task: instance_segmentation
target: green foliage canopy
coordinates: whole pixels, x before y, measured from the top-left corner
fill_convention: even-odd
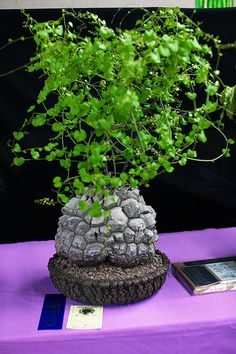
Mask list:
[[[82,195],[86,188],[100,196],[108,195],[112,189],[127,186],[134,188],[145,185],[163,171],[172,172],[176,164],[185,165],[189,159],[197,159],[196,145],[200,142],[205,143],[207,139],[205,132],[210,126],[220,130],[223,126],[222,117],[218,112],[219,120],[213,119],[211,113],[224,108],[220,100],[222,87],[218,70],[212,67],[213,48],[219,48],[219,40],[204,32],[189,18],[178,9],[173,9],[158,9],[151,12],[144,10],[143,18],[137,21],[133,29],[110,28],[97,15],[87,12],[63,12],[60,20],[38,23],[28,15],[25,24],[33,35],[37,48],[28,68],[29,72],[39,71],[43,75],[44,83],[34,106],[29,108],[27,117],[21,129],[15,133],[12,148],[15,155],[14,164],[19,166],[28,160],[45,160],[49,162],[55,161],[61,166],[62,172],[60,176],[54,176],[53,183],[59,201],[65,204],[72,195]],[[50,135],[47,145],[24,148],[24,138],[30,129],[43,129],[46,125],[49,129]],[[96,202],[94,215],[99,215],[99,206]],[[223,154],[228,154],[228,140]],[[183,99],[188,101],[187,108],[183,106]],[[78,27],[73,25],[74,20],[80,23]],[[86,208],[86,202],[82,202],[81,208]],[[50,104],[52,96],[54,104]]]

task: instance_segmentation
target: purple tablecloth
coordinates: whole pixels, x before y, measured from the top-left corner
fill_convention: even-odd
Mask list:
[[[63,330],[52,330],[38,331],[37,329],[45,293],[57,293],[49,277],[47,269],[48,258],[54,253],[54,242],[49,240],[44,242],[35,242],[0,245],[0,354],[109,354],[232,354],[236,353],[236,291],[195,296],[191,296],[177,281],[170,273],[166,282],[161,290],[150,298],[137,304],[117,306],[104,306],[103,330],[71,330],[65,329],[70,305],[79,303],[67,299]],[[219,230],[211,229],[200,231],[162,234],[158,243],[158,248],[167,254],[172,262],[236,255],[236,228],[229,228]]]

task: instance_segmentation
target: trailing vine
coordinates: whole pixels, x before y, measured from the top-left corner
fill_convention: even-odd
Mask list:
[[[39,71],[44,80],[44,85],[39,93],[36,104],[28,109],[28,115],[19,131],[15,132],[11,147],[15,156],[13,162],[17,167],[30,160],[44,160],[50,163],[54,160],[61,166],[61,174],[54,177],[53,184],[59,202],[66,203],[71,196],[90,192],[99,196],[90,207],[90,215],[99,216],[101,212],[99,199],[112,194],[112,189],[123,187],[137,188],[142,185],[149,186],[148,182],[164,171],[173,172],[175,165],[184,166],[188,160],[204,161],[197,156],[197,144],[207,142],[206,132],[211,126],[221,133],[225,141],[225,145],[219,155],[209,161],[214,161],[220,157],[229,154],[229,144],[233,143],[233,139],[228,139],[223,132],[223,115],[227,104],[223,92],[224,86],[220,78],[219,70],[213,66],[214,55],[221,56],[220,43],[219,39],[203,32],[199,26],[177,8],[151,11],[144,10],[143,18],[138,20],[132,29],[111,28],[96,15],[88,12],[63,11],[59,20],[37,23],[28,13],[25,23],[38,47],[27,68],[29,72]],[[34,129],[39,130],[47,127],[50,133],[46,145],[28,147],[24,146],[24,137]],[[84,199],[79,206],[85,210],[88,206]]]

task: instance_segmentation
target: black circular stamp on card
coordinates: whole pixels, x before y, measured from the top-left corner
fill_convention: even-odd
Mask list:
[[[93,308],[87,307],[83,307],[85,308],[80,309],[79,312],[80,313],[84,315],[89,315],[93,313],[94,313],[95,310]]]

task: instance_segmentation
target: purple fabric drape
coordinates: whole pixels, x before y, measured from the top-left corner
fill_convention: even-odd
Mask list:
[[[67,299],[63,330],[54,330],[38,331],[37,329],[45,293],[57,293],[49,277],[47,267],[48,259],[54,252],[54,241],[43,241],[0,245],[0,354],[78,354],[183,354],[236,354],[236,291],[195,296],[191,296],[170,273],[161,290],[147,300],[135,304],[118,306],[104,306],[103,330],[69,330],[65,328],[68,316],[70,305],[79,304],[74,301]],[[166,234],[161,234],[157,247],[169,257],[172,262],[231,256],[236,255],[236,228],[228,228]]]

